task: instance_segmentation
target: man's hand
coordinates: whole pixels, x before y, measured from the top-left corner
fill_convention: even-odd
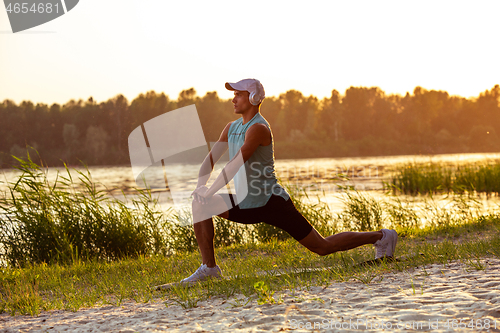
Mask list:
[[[194,198],[194,200],[203,204],[205,204],[209,201],[208,200],[213,196],[208,193],[208,189],[207,186],[203,185],[198,187],[197,187],[195,191],[193,191],[192,195]]]

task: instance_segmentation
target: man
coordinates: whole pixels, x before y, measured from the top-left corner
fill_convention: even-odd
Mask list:
[[[235,222],[249,224],[264,222],[280,228],[287,232],[301,244],[310,250],[320,255],[326,255],[339,251],[343,251],[367,244],[374,244],[376,248],[376,258],[392,257],[397,243],[397,231],[384,229],[372,232],[344,232],[323,238],[297,210],[285,189],[278,183],[274,171],[273,139],[270,126],[260,113],[260,105],[265,96],[264,88],[258,80],[246,79],[235,83],[226,83],[226,89],[234,91],[234,113],[241,115],[241,118],[226,125],[217,142],[201,166],[196,190],[192,194],[194,199],[192,204],[195,234],[202,257],[202,265],[190,276],[181,282],[190,283],[203,280],[209,277],[221,277],[222,273],[214,258],[214,229],[212,216],[216,215]],[[215,164],[229,147],[230,160],[210,188],[205,187]],[[236,194],[215,194],[234,177]]]

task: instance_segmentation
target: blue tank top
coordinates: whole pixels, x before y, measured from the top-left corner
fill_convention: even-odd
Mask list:
[[[278,182],[275,174],[273,144],[272,133],[271,135],[271,143],[266,146],[259,146],[244,165],[245,169],[245,173],[240,169],[234,178],[237,200],[241,209],[255,208],[264,206],[273,194],[280,196],[287,200],[289,199],[289,195],[283,187]],[[231,123],[228,134],[229,156],[231,160],[238,152],[244,143],[246,131],[253,125],[257,123],[262,123],[271,131],[269,124],[259,111],[249,122],[243,125],[243,117]]]

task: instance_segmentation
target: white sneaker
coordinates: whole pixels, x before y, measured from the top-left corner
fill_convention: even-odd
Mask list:
[[[209,278],[222,278],[222,272],[218,265],[214,267],[210,268],[206,264],[202,264],[192,275],[182,280],[181,279],[181,283],[193,283],[195,282],[207,280]]]
[[[385,257],[393,257],[394,254],[398,236],[397,232],[394,230],[382,229],[383,238],[374,243],[376,250],[376,254],[375,259],[379,259]]]

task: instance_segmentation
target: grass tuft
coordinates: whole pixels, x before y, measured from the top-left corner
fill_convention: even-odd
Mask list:
[[[8,195],[0,199],[0,226],[1,258],[12,266],[24,266],[30,263],[72,263],[82,260],[114,260],[125,257],[132,257],[140,255],[162,253],[165,247],[162,220],[158,218],[160,214],[150,208],[151,194],[146,191],[140,191],[139,199],[132,201],[133,208],[118,200],[107,197],[103,191],[98,190],[88,170],[84,172],[78,171],[78,180],[74,180],[68,168],[64,174],[59,174],[54,183],[50,183],[47,176],[48,169],[35,163],[29,156],[27,160],[18,159],[19,163],[17,168],[22,172],[17,181],[10,183]]]
[[[488,196],[500,194],[500,162],[495,161],[488,163],[481,163],[452,166],[441,163],[433,163],[423,164],[412,163],[403,165],[396,169],[395,173],[386,187],[393,190],[396,193],[400,193],[412,195],[418,195],[444,193],[483,193]]]

